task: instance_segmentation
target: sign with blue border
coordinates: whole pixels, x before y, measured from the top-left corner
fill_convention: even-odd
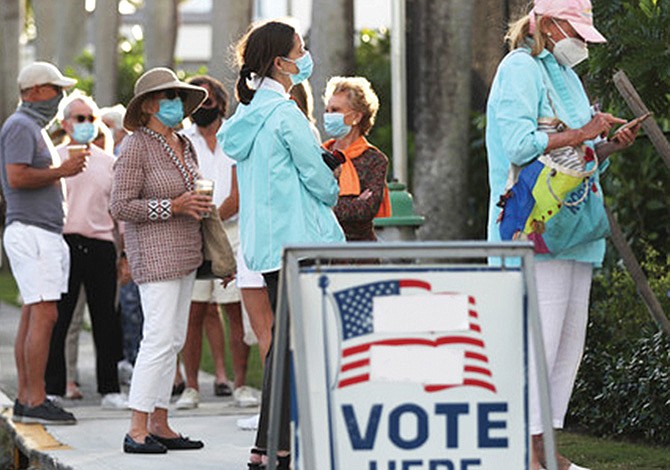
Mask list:
[[[527,410],[528,318],[522,270],[485,267],[397,267],[381,265],[371,268],[333,266],[300,269],[298,294],[301,304],[300,321],[292,323],[294,382],[294,453],[296,468],[304,469],[300,451],[307,442],[312,446],[318,468],[336,470],[489,470],[528,468],[528,414]]]

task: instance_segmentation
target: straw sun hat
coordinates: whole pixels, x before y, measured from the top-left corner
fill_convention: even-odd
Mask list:
[[[207,97],[207,92],[204,88],[181,82],[173,71],[167,68],[158,67],[145,72],[136,82],[134,88],[134,96],[129,103],[127,109],[124,119],[124,127],[130,131],[134,131],[143,124],[140,120],[142,113],[141,105],[144,100],[150,93],[163,90],[176,89],[185,92],[186,96],[183,101],[184,117],[187,117],[201,105]]]

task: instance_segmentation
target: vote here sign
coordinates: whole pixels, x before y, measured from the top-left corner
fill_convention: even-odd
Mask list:
[[[294,413],[294,432],[297,467],[305,469],[305,446],[309,445],[317,467],[344,470],[521,470],[527,468],[527,317],[525,307],[523,275],[519,270],[480,269],[431,267],[404,271],[398,267],[379,266],[373,269],[341,268],[302,269],[297,293],[302,311],[291,311],[297,407]]]

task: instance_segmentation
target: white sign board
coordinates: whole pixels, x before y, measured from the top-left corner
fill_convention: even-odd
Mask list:
[[[308,434],[319,469],[344,470],[475,470],[526,469],[528,456],[527,381],[527,318],[521,270],[428,268],[380,266],[374,268],[338,267],[302,270],[299,277],[299,292],[301,311],[291,313],[301,319],[292,323],[292,344],[304,345],[305,351],[293,349],[295,384],[307,384],[295,390],[298,406],[294,413],[294,445],[297,467],[306,470],[299,454]]]

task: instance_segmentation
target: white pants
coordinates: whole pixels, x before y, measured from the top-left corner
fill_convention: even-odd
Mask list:
[[[153,412],[155,408],[168,408],[176,366],[177,355],[181,350],[185,340],[187,330],[191,297],[195,275],[195,271],[188,275],[174,280],[139,284],[140,297],[144,316],[143,335],[132,378],[129,397],[129,407],[134,410],[145,412]]]
[[[592,264],[566,260],[553,260],[535,262],[539,309],[543,334],[550,390],[552,421],[554,428],[561,429],[563,424],[584,348],[588,316],[589,296],[592,278]],[[543,432],[537,386],[537,379],[534,358],[534,351],[531,347],[529,371],[530,411],[530,433],[534,435]]]

